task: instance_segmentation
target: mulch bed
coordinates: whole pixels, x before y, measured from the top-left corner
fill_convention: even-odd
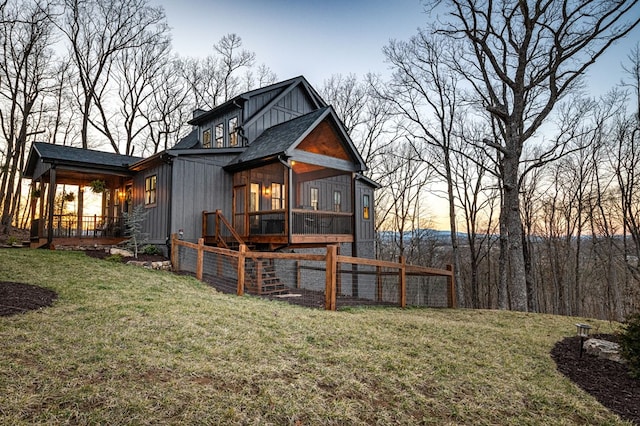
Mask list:
[[[585,354],[580,359],[580,340],[578,336],[566,338],[556,344],[550,353],[557,365],[558,370],[585,391],[593,396],[604,406],[624,419],[640,425],[640,380],[631,378],[625,365],[612,361]],[[618,337],[614,335],[597,335],[593,337],[616,342]]]
[[[22,313],[30,310],[34,310],[49,306],[51,306],[57,295],[54,291],[40,287],[28,284],[11,282],[0,282],[0,316],[7,316]]]

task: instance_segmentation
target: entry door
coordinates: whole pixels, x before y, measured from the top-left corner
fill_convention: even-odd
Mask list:
[[[235,186],[233,190],[233,204],[234,208],[233,217],[233,225],[235,230],[239,235],[243,236],[247,235],[246,231],[247,227],[246,222],[247,218],[246,213],[246,185],[242,185],[240,186]]]

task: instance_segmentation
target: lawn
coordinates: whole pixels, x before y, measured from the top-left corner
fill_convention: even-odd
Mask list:
[[[466,310],[374,308],[332,312],[304,308],[248,296],[240,297],[221,294],[192,278],[89,258],[80,253],[19,249],[0,249],[0,281],[27,282],[55,290],[59,296],[52,307],[0,319],[0,424],[266,424],[283,425],[350,424],[488,424],[625,424],[557,371],[548,353],[557,341],[574,333],[574,323],[585,319],[522,313]],[[612,332],[617,325],[589,319],[598,332]]]

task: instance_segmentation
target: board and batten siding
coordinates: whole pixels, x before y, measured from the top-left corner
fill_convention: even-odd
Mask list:
[[[355,201],[356,205],[355,212],[355,240],[358,245],[357,252],[359,257],[366,257],[375,258],[375,228],[374,189],[369,185],[359,180],[356,180],[355,187],[356,194]],[[364,195],[369,195],[369,219],[364,219],[364,210],[363,201]]]
[[[181,156],[173,159],[173,198],[171,216],[171,233],[176,233],[182,228],[185,240],[195,242],[202,234],[202,211],[210,211],[221,210],[227,219],[231,221],[232,195],[232,175],[222,169],[235,155],[209,155],[205,156]]]
[[[245,128],[245,136],[248,138],[249,144],[254,140],[266,129],[290,120],[301,115],[314,111],[315,107],[311,102],[307,94],[298,86],[284,95],[278,102],[262,113],[254,118],[250,118]],[[252,117],[251,111],[254,111],[253,98],[245,104],[245,113],[247,117]]]
[[[133,207],[141,204],[145,206],[146,217],[142,226],[142,232],[147,234],[147,242],[150,244],[165,244],[167,236],[168,218],[170,198],[171,178],[171,166],[168,164],[161,164],[144,170],[137,173],[133,179]],[[156,176],[156,204],[145,205],[145,179],[154,175]]]

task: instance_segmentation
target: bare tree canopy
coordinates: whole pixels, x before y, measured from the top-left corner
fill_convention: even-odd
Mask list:
[[[519,1],[498,1],[448,0],[441,3],[449,10],[448,19],[440,33],[460,41],[464,47],[457,59],[458,71],[472,88],[474,93],[495,122],[497,132],[495,140],[486,142],[498,151],[502,191],[501,234],[505,240],[503,261],[507,262],[509,298],[513,309],[524,311],[528,310],[525,263],[522,244],[522,222],[520,216],[520,164],[524,145],[545,122],[559,100],[578,87],[585,72],[613,43],[628,34],[640,21],[637,0],[603,1],[596,0],[575,2],[555,0]],[[507,297],[503,297],[501,307],[506,308]]]

